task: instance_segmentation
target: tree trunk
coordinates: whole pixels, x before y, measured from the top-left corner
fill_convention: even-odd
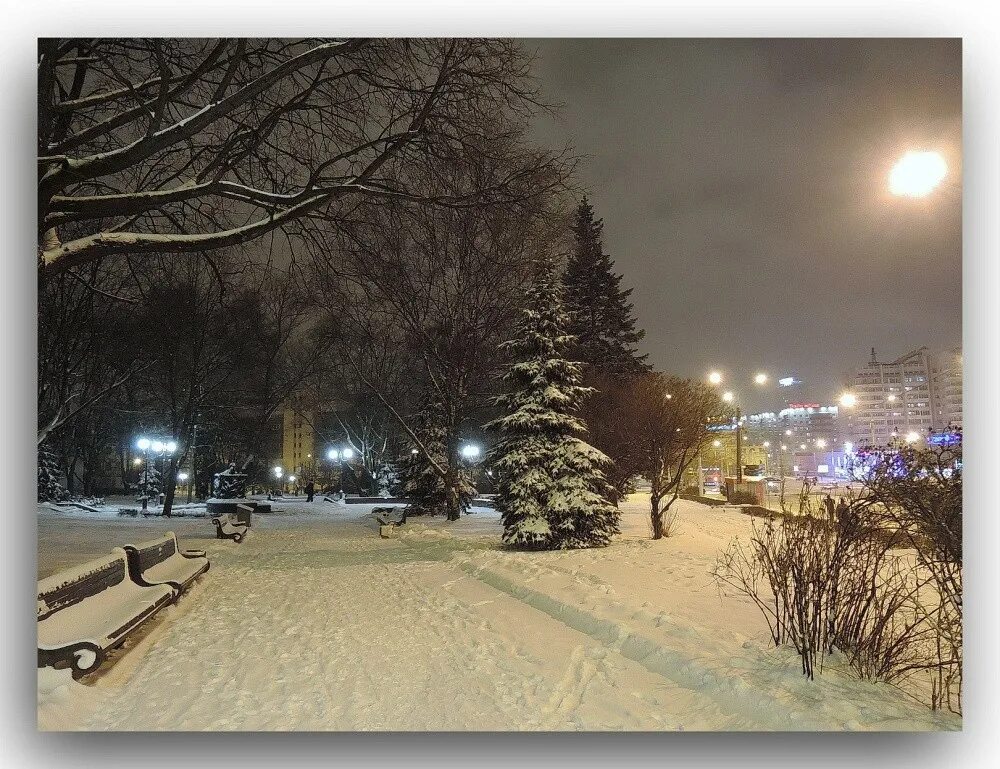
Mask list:
[[[170,456],[166,466],[164,493],[165,494],[162,515],[165,517],[170,517],[173,502],[175,494],[176,476],[176,460],[174,456]]]
[[[650,503],[650,516],[653,534],[653,539],[657,540],[663,537],[663,516],[660,507],[661,496],[659,493],[651,494]]]

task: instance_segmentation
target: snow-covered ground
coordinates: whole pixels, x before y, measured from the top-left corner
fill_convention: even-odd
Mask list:
[[[508,729],[577,730],[925,730],[961,728],[960,718],[930,712],[889,686],[862,682],[834,667],[812,682],[803,678],[795,653],[772,648],[764,621],[747,599],[721,593],[708,572],[732,537],[748,532],[751,520],[738,512],[679,501],[679,535],[657,542],[649,541],[644,495],[635,495],[623,506],[624,534],[606,549],[521,554],[500,549],[498,515],[483,508],[453,524],[439,519],[413,519],[392,539],[380,539],[368,506],[296,502],[273,514],[255,516],[253,531],[242,544],[216,540],[210,519],[121,518],[113,513],[39,509],[39,577],[105,553],[112,547],[174,529],[183,547],[207,548],[213,566],[177,604],[160,613],[145,632],[85,683],[73,682],[66,673],[46,670],[39,674],[39,727],[60,730],[501,730]]]

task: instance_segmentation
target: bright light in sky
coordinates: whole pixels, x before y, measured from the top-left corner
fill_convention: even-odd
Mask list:
[[[722,377],[720,373],[716,371],[712,371],[708,376],[708,380],[711,384],[716,385],[720,384],[722,380]]]
[[[756,384],[761,385],[765,384],[768,379],[767,375],[764,373],[759,373],[755,375],[754,380]]]
[[[889,175],[889,190],[894,195],[917,198],[927,196],[937,187],[947,174],[948,168],[944,159],[938,152],[910,151],[901,158],[892,169]]]
[[[849,408],[855,406],[857,402],[857,399],[855,395],[851,393],[843,393],[840,398],[840,405],[846,408]]]
[[[728,403],[733,401],[735,396],[732,392],[725,392],[722,397],[723,400]]]

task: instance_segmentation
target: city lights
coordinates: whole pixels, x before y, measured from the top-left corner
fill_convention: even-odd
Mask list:
[[[909,431],[906,436],[906,443],[914,443],[920,440],[920,434],[915,431]]]
[[[768,378],[766,374],[761,372],[756,374],[754,378],[755,383],[759,385],[767,384]]]
[[[823,439],[817,439],[815,442],[817,447],[820,448],[825,448],[826,446],[826,441]]]
[[[709,374],[708,379],[709,383],[713,385],[719,385],[722,381],[722,377],[720,373],[716,371],[714,371]]]
[[[273,471],[276,477],[279,478],[281,477],[283,473],[283,469],[279,466],[274,466]]]
[[[180,472],[177,476],[179,480],[183,482],[187,480],[189,478],[189,474],[186,472]]]
[[[339,458],[339,453],[337,449],[330,449],[327,453],[328,460],[335,461]]]
[[[735,397],[733,393],[728,391],[723,394],[722,398],[725,402],[729,403],[733,402]]]
[[[855,406],[857,402],[856,396],[852,393],[843,393],[840,397],[839,401],[840,405],[846,408],[850,408]]]
[[[467,459],[474,459],[480,455],[480,449],[477,445],[471,444],[467,444],[461,448],[461,455]]]
[[[344,448],[341,453],[341,458],[344,460],[348,460],[352,459],[354,455],[354,451],[350,448]]]
[[[142,451],[146,451],[150,449],[152,443],[150,439],[142,437],[137,440],[136,444],[138,449]]]
[[[712,445],[714,446],[712,447],[718,448],[721,446],[721,442],[718,440],[714,440]]]

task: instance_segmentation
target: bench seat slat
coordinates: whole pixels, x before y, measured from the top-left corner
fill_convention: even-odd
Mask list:
[[[40,647],[55,648],[81,641],[90,641],[104,648],[116,643],[121,636],[157,608],[172,599],[174,591],[168,586],[143,587],[126,580],[87,599],[66,607],[38,622],[38,642]]]

